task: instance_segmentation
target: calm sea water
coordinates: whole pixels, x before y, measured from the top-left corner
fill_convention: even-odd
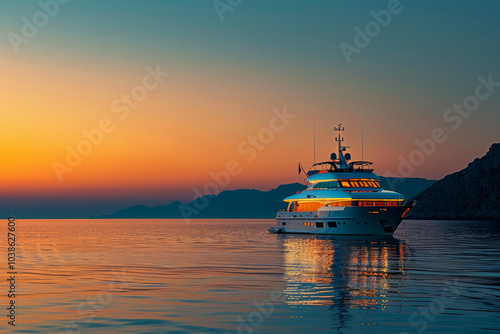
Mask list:
[[[390,239],[272,235],[266,229],[275,223],[271,220],[198,220],[187,224],[181,220],[17,220],[16,327],[7,326],[7,316],[1,315],[0,331],[26,333],[412,333],[492,333],[500,331],[500,224],[492,222],[427,221],[406,221]],[[8,285],[2,278],[0,299],[6,315]],[[0,246],[3,260],[1,278],[7,273],[6,247]],[[1,233],[7,233],[6,223]]]

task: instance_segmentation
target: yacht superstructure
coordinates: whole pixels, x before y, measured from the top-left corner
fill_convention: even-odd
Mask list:
[[[277,212],[276,218],[277,226],[268,230],[273,233],[296,233],[319,234],[348,235],[392,235],[408,211],[414,206],[414,202],[405,204],[405,198],[398,192],[383,190],[380,185],[380,179],[373,171],[372,162],[364,161],[351,161],[350,153],[345,153],[348,147],[342,145],[344,138],[340,135],[344,129],[340,123],[335,129],[339,134],[335,139],[338,143],[338,154],[332,153],[329,161],[315,163],[307,173],[305,181],[309,183],[308,188],[303,191],[285,198],[284,201],[288,203],[288,208]]]

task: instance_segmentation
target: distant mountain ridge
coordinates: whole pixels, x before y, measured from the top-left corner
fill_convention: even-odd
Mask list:
[[[158,219],[162,218],[179,219],[186,218],[182,213],[179,207],[182,206],[192,212],[196,211],[196,214],[190,214],[187,218],[202,218],[208,219],[213,218],[228,219],[226,218],[239,219],[257,219],[274,218],[276,214],[277,210],[286,208],[286,204],[282,199],[297,192],[306,189],[305,185],[298,183],[281,185],[276,188],[269,191],[263,191],[252,189],[244,189],[223,191],[217,195],[204,196],[192,202],[184,204],[178,201],[162,206],[149,207],[142,205],[138,205],[123,209],[114,213],[89,217],[92,218],[131,218]],[[406,199],[416,195],[433,184],[436,180],[430,180],[419,178],[387,178],[381,177],[381,184],[384,189],[397,191],[401,180],[401,192]],[[208,203],[204,209],[197,209],[197,205],[193,202],[202,203]]]
[[[435,183],[432,186],[416,196],[417,204],[415,208],[408,213],[407,218],[414,219],[500,219],[500,143],[495,143],[490,148],[486,155],[481,158],[477,158],[464,169],[458,172],[448,175]]]
[[[424,190],[433,185],[437,181],[423,178],[407,178],[385,177],[380,177],[381,179],[380,183],[382,188],[385,190],[390,190],[399,192],[407,199],[414,197]]]
[[[285,208],[285,204],[282,200],[286,197],[299,191],[303,190],[307,187],[299,183],[292,184],[282,185],[267,192],[253,189],[244,189],[223,191],[217,195],[212,195],[204,196],[194,201],[186,204],[176,201],[164,206],[149,207],[141,205],[137,205],[132,207],[120,210],[114,213],[90,218],[184,218],[179,208],[182,205],[186,205],[196,211],[200,214],[191,215],[187,218],[231,218],[240,219],[253,218],[257,219],[262,218],[273,218],[279,209]],[[204,209],[197,209],[197,205],[192,202],[208,203]]]

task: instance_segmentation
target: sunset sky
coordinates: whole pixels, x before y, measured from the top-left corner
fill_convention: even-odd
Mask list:
[[[0,9],[0,81],[1,120],[0,209],[4,215],[12,214],[66,217],[84,217],[136,204],[161,205],[176,200],[191,201],[194,188],[202,189],[211,179],[210,174],[225,170],[229,161],[237,161],[241,170],[223,189],[250,188],[268,190],[280,184],[303,181],[296,171],[299,160],[307,169],[313,162],[313,121],[316,117],[316,160],[326,160],[335,148],[333,126],[343,122],[345,142],[355,160],[361,159],[361,127],[364,123],[364,159],[373,161],[378,175],[397,175],[401,157],[407,160],[418,147],[415,142],[432,138],[433,129],[440,128],[446,137],[408,176],[437,179],[468,166],[468,162],[485,154],[492,143],[500,141],[500,43],[500,3],[496,1],[401,1],[397,7],[392,1],[290,1],[243,0],[236,6],[214,8],[214,1],[155,0],[145,1],[59,1],[2,1]],[[347,60],[340,44],[356,47],[356,26],[362,31],[382,10],[391,16],[377,32],[369,31],[369,41]],[[98,128],[105,122],[107,131],[90,148],[81,143],[87,139],[83,132]],[[66,162],[68,151],[77,148],[92,150],[72,167]],[[475,101],[480,104],[464,117],[447,110],[456,105]],[[283,121],[272,119],[285,110],[291,117],[269,137],[269,125],[280,126]],[[475,98],[478,87],[490,78],[496,85],[478,88],[484,99]],[[260,137],[266,140],[254,149],[248,136]],[[55,167],[64,165],[72,170],[57,174]],[[133,94],[139,98],[128,102],[122,99]]]

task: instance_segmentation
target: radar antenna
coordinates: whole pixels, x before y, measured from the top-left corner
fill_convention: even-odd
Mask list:
[[[315,115],[314,113],[313,124],[313,147],[314,157],[313,161],[314,165],[316,163],[315,156],[315,151],[316,153],[315,146],[316,148],[315,142],[316,144],[315,135],[315,128],[316,130],[315,121]]]
[[[348,169],[348,165],[343,153],[346,149],[351,147],[347,146],[343,146],[342,143],[344,139],[341,135],[341,134],[344,130],[344,128],[340,122],[336,128],[335,126],[333,130],[338,131],[338,137],[335,138],[335,141],[338,142],[339,158],[339,168],[342,169]]]

